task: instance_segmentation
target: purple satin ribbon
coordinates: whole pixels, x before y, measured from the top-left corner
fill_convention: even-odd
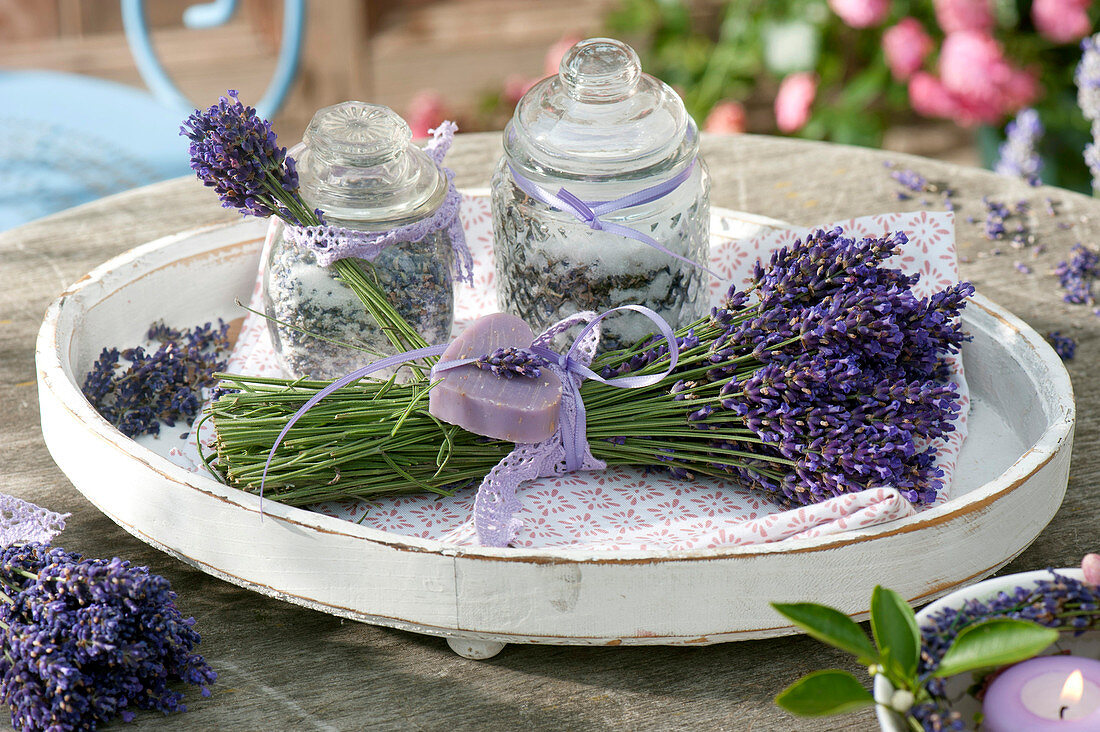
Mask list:
[[[677,340],[669,323],[653,310],[639,305],[625,305],[608,310],[589,321],[574,340],[569,350],[564,354],[560,354],[544,346],[533,344],[526,349],[543,359],[546,363],[558,366],[564,373],[577,377],[561,379],[563,389],[575,390],[574,396],[577,407],[577,419],[575,425],[563,425],[562,433],[568,472],[578,471],[587,444],[585,410],[579,392],[580,383],[589,379],[614,387],[632,389],[654,385],[669,375],[678,363],[679,352]],[[652,321],[669,344],[670,364],[664,373],[658,374],[627,376],[606,379],[591,369],[576,356],[585,338],[597,328],[602,320],[618,311],[633,311],[644,315]],[[471,364],[478,361],[480,357],[472,357],[437,363],[432,370],[432,374]]]
[[[571,424],[559,423],[558,431],[561,435],[567,472],[578,470],[588,449],[586,434],[586,416],[579,389],[584,380],[591,379],[616,388],[641,388],[654,385],[672,373],[678,363],[679,345],[671,326],[656,312],[641,305],[626,305],[611,309],[593,317],[584,327],[565,354],[560,354],[544,346],[533,344],[528,349],[551,365],[561,369],[563,391],[568,390],[576,405],[575,421]],[[620,311],[632,311],[640,313],[653,321],[669,345],[669,364],[664,372],[657,374],[624,376],[607,379],[590,369],[578,353],[584,341],[607,316]],[[270,464],[278,447],[294,424],[315,405],[335,391],[373,373],[423,358],[442,355],[448,346],[444,344],[415,349],[384,358],[366,365],[338,379],[308,399],[295,413],[280,432],[267,457],[262,475],[259,494],[261,517],[263,493]],[[439,362],[432,369],[432,377],[440,372],[468,365],[479,359],[475,357]],[[554,332],[556,325],[549,328],[543,334]],[[484,481],[479,488],[479,497],[485,485]],[[535,343],[544,337],[540,334]]]
[[[694,170],[695,160],[675,176],[661,183],[611,201],[584,201],[563,187],[555,194],[541,187],[521,174],[509,163],[508,167],[517,186],[530,196],[551,207],[569,214],[596,231],[604,231],[641,242],[669,256],[695,267],[702,269],[715,277],[721,276],[704,265],[671,251],[646,234],[626,226],[601,220],[601,216],[620,210],[656,201],[674,191],[690,177]]]

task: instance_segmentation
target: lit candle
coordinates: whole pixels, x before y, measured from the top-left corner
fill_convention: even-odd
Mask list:
[[[1100,729],[1100,661],[1080,657],[1063,655],[1034,658],[1011,667],[995,679],[987,690],[983,704],[984,721],[982,729],[987,732],[1094,732]]]

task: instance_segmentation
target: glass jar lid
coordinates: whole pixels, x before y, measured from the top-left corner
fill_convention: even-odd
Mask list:
[[[350,222],[370,228],[388,228],[428,216],[442,204],[447,191],[447,178],[422,149],[411,143],[411,131],[407,123],[388,107],[355,101],[349,101],[321,109],[314,116],[305,133],[303,143],[290,152],[297,161],[302,196],[310,206],[320,208],[328,220]]]
[[[670,86],[643,72],[637,55],[631,47],[615,39],[595,38],[576,43],[562,58],[558,75],[540,81],[522,97],[505,132],[504,147],[510,161],[536,177],[588,179],[641,177],[679,170],[696,156],[698,149],[698,131],[679,96]]]

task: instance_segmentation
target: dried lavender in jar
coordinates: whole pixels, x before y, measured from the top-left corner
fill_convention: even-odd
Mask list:
[[[448,191],[448,179],[424,151],[412,144],[408,124],[388,108],[359,102],[347,102],[320,110],[311,122],[302,144],[290,151],[298,162],[302,197],[309,206],[322,210],[326,223],[352,231],[383,232],[425,220],[441,208]],[[282,368],[291,376],[333,380],[383,355],[396,352],[381,329],[350,289],[340,282],[332,268],[321,265],[313,251],[288,241],[283,223],[277,222],[264,273],[264,303],[274,350]],[[454,308],[452,231],[442,227],[415,241],[388,244],[370,264],[358,259],[366,276],[375,277],[397,311],[429,342],[443,342],[450,336]]]
[[[296,377],[307,376],[320,379],[338,378],[375,359],[380,354],[394,353],[393,347],[354,293],[335,278],[330,268],[319,264],[311,251],[283,242],[281,235],[270,251],[265,276],[264,303],[274,350],[284,371]],[[454,300],[451,270],[452,245],[446,230],[439,230],[416,242],[392,244],[372,262],[375,275],[383,291],[399,295],[391,299],[396,311],[430,343],[445,342],[449,336],[453,320]]]
[[[593,39],[576,44],[563,59],[559,75],[536,84],[521,100],[505,132],[505,153],[491,182],[499,305],[539,329],[581,310],[601,311],[624,304],[642,304],[656,311],[675,326],[702,316],[707,306],[707,271],[691,263],[707,265],[709,254],[709,175],[698,153],[698,131],[677,95],[667,85],[641,72],[637,56],[627,45],[608,39]],[[646,335],[652,328],[644,319],[614,318],[604,322],[604,347],[619,347]],[[668,189],[652,200],[589,217],[598,204],[667,184]],[[552,193],[565,191],[592,208],[579,214],[554,204]],[[668,251],[611,230],[616,225],[629,228]],[[543,193],[532,197],[532,187]]]

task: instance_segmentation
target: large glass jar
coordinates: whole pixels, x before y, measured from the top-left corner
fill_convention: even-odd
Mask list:
[[[709,175],[698,153],[698,129],[672,88],[643,72],[632,48],[613,39],[591,39],[575,45],[563,58],[558,75],[537,83],[521,99],[504,133],[504,154],[491,182],[498,292],[501,308],[525,318],[536,330],[581,310],[601,311],[624,304],[642,304],[658,312],[674,326],[686,324],[707,310],[706,271],[641,242],[597,227],[526,193],[516,182],[516,175],[554,195],[562,188],[586,203],[611,201],[686,175],[685,181],[659,199],[599,216],[601,221],[629,227],[679,255],[706,266],[709,254]],[[623,317],[604,320],[604,348],[627,344],[651,331],[651,324],[644,318]]]
[[[311,209],[321,209],[327,224],[368,232],[378,232],[413,223],[433,215],[443,202],[449,185],[444,174],[422,149],[411,144],[411,130],[390,108],[358,102],[346,102],[317,111],[300,144],[289,152],[297,160],[302,198]],[[263,281],[264,302],[273,347],[281,367],[293,377],[335,379],[395,350],[354,293],[336,278],[335,268],[320,265],[312,252],[285,240],[283,225],[278,221],[266,263]],[[438,229],[418,241],[388,245],[372,263],[352,259],[376,280],[398,312],[430,343],[447,342],[453,322],[452,242],[446,229]]]

